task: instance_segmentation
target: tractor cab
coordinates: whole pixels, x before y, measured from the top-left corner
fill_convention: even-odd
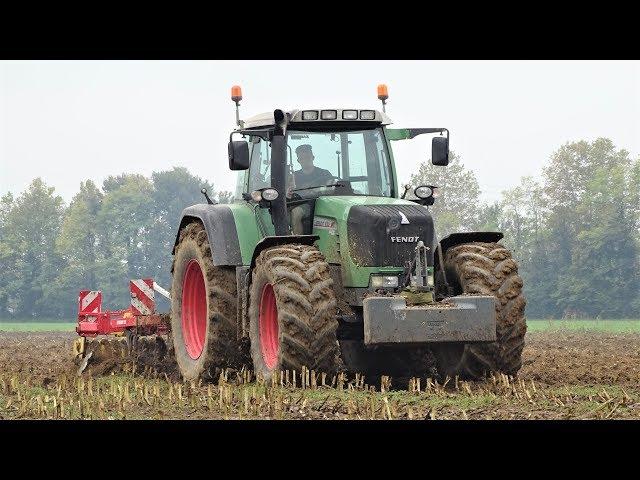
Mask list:
[[[384,113],[373,110],[339,109],[297,110],[286,112],[288,124],[284,133],[286,147],[285,164],[285,190],[286,206],[293,234],[311,234],[316,198],[323,196],[343,196],[396,197],[397,182],[384,127],[392,122]],[[272,180],[272,145],[269,136],[275,129],[274,114],[262,114],[250,118],[243,122],[242,134],[247,141],[249,161],[248,169],[239,173],[236,190],[236,198],[254,199],[267,189],[267,196],[274,187]],[[259,134],[252,135],[253,130]]]

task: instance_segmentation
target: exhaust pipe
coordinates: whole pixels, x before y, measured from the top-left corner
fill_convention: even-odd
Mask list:
[[[274,118],[276,126],[272,140],[271,163],[271,185],[279,194],[277,198],[271,202],[272,218],[276,236],[284,236],[289,235],[289,224],[286,206],[286,144],[285,137],[288,120],[286,113],[277,108],[274,112]]]

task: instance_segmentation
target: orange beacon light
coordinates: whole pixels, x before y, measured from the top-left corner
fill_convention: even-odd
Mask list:
[[[377,88],[378,99],[381,100],[383,108],[383,112],[386,112],[385,108],[386,102],[388,98],[388,89],[386,84],[379,84]]]

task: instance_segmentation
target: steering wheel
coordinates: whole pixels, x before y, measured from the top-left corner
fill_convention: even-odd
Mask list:
[[[332,183],[328,183],[324,185],[313,186],[309,187],[302,187],[298,189],[293,189],[290,195],[286,195],[288,200],[301,200],[306,198],[299,194],[296,190],[301,191],[305,191],[317,189],[330,187],[337,188],[347,188],[352,190],[351,185],[349,180],[342,179],[339,177],[331,175]]]
[[[287,200],[301,200],[304,198],[301,196],[296,192],[292,192],[290,197],[287,196]]]

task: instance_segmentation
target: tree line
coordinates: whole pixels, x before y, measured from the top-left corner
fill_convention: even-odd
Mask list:
[[[462,159],[453,153],[448,168],[435,167],[428,162],[421,163],[411,179],[412,185],[427,184],[440,186],[440,194],[432,208],[439,239],[454,231],[492,230],[504,232],[504,242],[514,253],[523,276],[528,318],[560,318],[570,316],[586,318],[640,318],[640,159],[632,160],[626,150],[616,148],[610,139],[600,138],[592,142],[582,141],[565,144],[553,153],[543,169],[541,182],[525,176],[517,186],[503,192],[497,202],[483,203],[480,199],[481,191],[474,172],[464,166]],[[232,201],[231,192],[215,192],[213,185],[179,166],[171,170],[152,173],[151,179],[134,173],[108,177],[99,188],[91,179],[81,183],[79,191],[68,204],[38,177],[17,198],[9,193],[0,198],[0,318],[30,319],[47,318],[73,319],[76,311],[75,294],[83,288],[103,290],[103,304],[111,308],[124,308],[128,304],[128,279],[152,277],[167,289],[170,285],[171,252],[181,211],[187,206],[204,201],[199,188],[204,187],[221,203]]]
[[[0,199],[0,268],[3,274],[0,283],[0,318],[32,319],[43,318],[74,318],[76,311],[76,295],[82,288],[103,290],[103,305],[109,308],[125,308],[128,302],[128,284],[130,279],[151,277],[166,289],[170,287],[172,248],[181,212],[187,206],[205,201],[199,189],[207,188],[210,196],[225,204],[232,199],[229,192],[215,192],[213,185],[181,168],[152,173],[151,178],[136,174],[125,174],[107,177],[100,189],[91,179],[81,183],[79,191],[67,206],[53,188],[37,177],[17,199],[10,192]],[[162,297],[156,299],[163,305]]]

